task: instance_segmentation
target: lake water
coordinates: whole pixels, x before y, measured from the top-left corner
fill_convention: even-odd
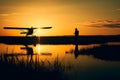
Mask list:
[[[23,59],[27,60],[27,57],[23,54],[36,54],[32,56],[34,61],[36,57],[34,56],[39,56],[39,59],[43,61],[47,60],[51,62],[51,63],[56,59],[54,58],[58,57],[59,61],[63,62],[70,69],[65,71],[65,75],[71,80],[106,80],[120,80],[120,54],[118,49],[120,48],[120,44],[116,43],[107,43],[110,45],[117,45],[117,47],[113,46],[115,47],[115,50],[114,48],[110,48],[114,50],[110,50],[111,51],[113,51],[113,57],[107,56],[103,56],[104,52],[107,52],[105,51],[109,52],[110,51],[106,49],[102,50],[101,53],[103,55],[96,55],[97,53],[97,51],[100,46],[104,44],[99,44],[81,45],[46,45],[36,44],[35,46],[33,45],[14,45],[0,44],[0,53],[2,54],[6,54],[7,52],[8,56],[10,54],[20,54],[17,56],[21,59]],[[119,53],[119,55],[116,55],[115,57],[114,53]],[[95,47],[97,47],[97,49],[94,50]],[[96,53],[94,53],[95,51]],[[111,55],[111,52],[110,53]]]

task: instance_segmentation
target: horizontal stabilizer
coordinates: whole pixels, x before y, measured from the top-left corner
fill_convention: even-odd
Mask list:
[[[27,32],[22,32],[19,34],[27,34]]]

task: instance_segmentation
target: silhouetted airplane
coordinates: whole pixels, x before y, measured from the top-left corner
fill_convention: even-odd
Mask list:
[[[33,25],[31,28],[27,28],[17,27],[4,27],[4,29],[12,29],[23,30],[27,30],[27,32],[24,32],[24,31],[19,34],[26,34],[26,36],[31,35],[35,32],[32,30],[37,29],[39,28],[33,28]],[[51,27],[41,27],[38,29],[49,29],[53,27]]]

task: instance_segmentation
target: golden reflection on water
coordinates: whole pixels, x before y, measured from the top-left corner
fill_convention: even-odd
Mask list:
[[[48,68],[52,63],[53,65],[57,56],[59,61],[59,62],[64,64],[69,70],[66,70],[65,74],[66,72],[70,77],[72,80],[74,75],[74,78],[78,78],[84,76],[86,77],[87,74],[87,76],[92,74],[93,75],[97,73],[100,73],[100,75],[109,74],[111,72],[116,70],[117,71],[113,73],[117,74],[120,73],[119,70],[120,72],[120,61],[107,61],[99,59],[94,57],[94,55],[86,55],[82,54],[84,55],[79,54],[79,55],[76,59],[75,56],[74,51],[76,46],[78,45],[76,45],[45,45],[37,44],[36,46],[30,45],[28,47],[33,49],[34,55],[26,55],[27,54],[27,50],[26,49],[22,50],[21,47],[26,47],[23,45],[10,45],[0,44],[1,52],[0,50],[0,54],[2,51],[2,54],[7,54],[4,52],[8,52],[8,54],[11,54],[12,52],[11,48],[12,49],[14,49],[14,54],[25,54],[25,55],[21,55],[17,56],[18,58],[17,60],[16,56],[8,56],[8,58],[14,58],[16,62],[16,65],[20,60],[25,62],[27,64],[31,62],[39,62],[40,64],[45,63],[45,64]],[[78,46],[78,50],[86,49],[90,48],[94,48],[92,47],[103,45],[101,44],[93,44],[89,45],[79,45]],[[7,49],[9,51],[6,51],[6,47]],[[114,44],[109,44],[112,45]]]
[[[73,61],[78,60],[83,58],[86,57],[84,58],[86,59],[82,62],[86,62],[86,61],[91,58],[95,59],[91,56],[86,55],[88,56],[84,57],[86,56],[80,55],[78,54],[76,59],[75,57],[75,53],[74,55],[75,46],[77,45],[45,45],[37,44],[36,46],[32,45],[26,45],[28,46],[22,45],[12,45],[0,44],[0,49],[1,49],[0,53],[5,54],[25,54],[23,55],[19,55],[18,57],[19,59],[23,59],[28,60],[29,58],[29,60],[31,59],[36,60],[37,57],[37,60],[39,56],[39,59],[45,61],[43,60],[48,60],[53,62],[57,56],[59,59],[60,60],[75,62]],[[91,44],[89,45],[78,45],[78,50],[92,48],[95,46],[99,46],[102,44]],[[26,48],[31,48],[33,50],[33,54],[35,54],[31,57],[30,55],[25,55],[28,54],[29,54],[30,50]],[[22,49],[23,48],[25,49]]]
[[[41,48],[40,44],[37,44],[35,48],[35,53],[40,54],[41,52]]]
[[[114,71],[117,67],[120,71],[119,66],[120,68],[120,63],[119,61],[113,62],[115,61],[107,61],[99,59],[94,57],[94,55],[84,55],[78,54],[77,58],[75,58],[75,54],[74,52],[76,45],[45,45],[37,44],[36,46],[30,45],[28,47],[32,48],[34,53],[34,55],[27,55],[26,56],[27,51],[24,49],[25,50],[21,50],[21,47],[26,47],[23,45],[10,45],[0,44],[0,48],[5,52],[3,53],[4,55],[7,47],[8,51],[10,51],[8,54],[11,54],[11,49],[13,49],[14,46],[14,54],[25,54],[25,55],[13,56],[8,56],[8,58],[14,58],[16,63],[16,64],[20,62],[20,61],[24,61],[26,65],[27,64],[31,62],[35,62],[36,64],[36,62],[40,64],[44,64],[43,63],[48,67],[52,64],[54,64],[56,58],[58,57],[58,62],[63,64],[69,68],[71,69],[66,72],[67,73],[71,76],[73,76],[73,73],[75,77],[77,72],[77,74],[80,74],[77,77],[81,76],[82,74],[87,72],[88,73],[92,73],[94,71],[98,71],[102,69],[103,67],[103,73],[105,68],[106,69],[110,67],[111,67]],[[100,46],[102,44],[92,44],[90,45],[78,45],[78,50],[86,49],[88,48],[92,48],[96,46]]]
[[[36,46],[30,45],[24,46],[26,45],[12,45],[0,44],[1,51],[0,52],[4,54],[29,54],[30,50],[26,48],[31,48],[33,50],[33,54],[36,54],[34,55],[33,55],[31,59],[35,60],[36,56],[39,56],[39,59],[42,60],[46,60],[46,59],[50,61],[55,61],[53,60],[57,57],[59,57],[60,60],[74,59],[74,54],[70,54],[70,56],[65,53],[67,52],[74,51],[75,47],[75,45],[45,45],[37,44]],[[88,48],[99,45],[97,44],[93,44],[95,45],[80,45],[78,46],[79,50],[83,48]],[[23,55],[19,56],[18,55],[19,59],[23,59],[27,60],[29,56],[30,59],[30,56],[28,55],[24,56],[26,55],[22,56]],[[22,49],[23,48],[25,49]],[[66,57],[67,56],[69,57]],[[68,59],[65,59],[66,58]]]
[[[62,53],[66,53],[65,52],[75,48],[75,45],[44,45],[38,44],[35,46],[31,45],[27,45],[27,48],[28,47],[32,48],[34,53],[36,54],[47,53],[55,53],[52,55],[58,54],[59,56],[64,54]],[[26,48],[26,46],[25,45],[14,45],[0,44],[0,49],[1,49],[0,53],[6,53],[4,52],[11,53],[15,53],[13,54],[20,53],[26,53],[26,49],[20,49],[22,48]],[[99,46],[99,44],[93,44],[95,45],[92,44],[90,45],[79,45],[78,47],[79,49],[86,48],[92,48],[94,46]]]

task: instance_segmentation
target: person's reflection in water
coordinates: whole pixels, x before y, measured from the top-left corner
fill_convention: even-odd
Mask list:
[[[78,45],[77,43],[75,46],[74,55],[76,60],[76,58],[77,58],[79,54]]]
[[[74,49],[73,49],[69,51],[64,52],[67,54],[73,54],[74,56],[76,60],[78,56],[79,56],[80,52],[78,48],[78,44],[76,44]]]

